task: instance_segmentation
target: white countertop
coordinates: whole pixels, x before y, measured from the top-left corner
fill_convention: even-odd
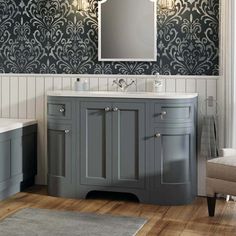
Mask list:
[[[0,133],[8,132],[9,131],[24,127],[29,126],[35,124],[37,124],[37,121],[32,119],[16,119],[4,118],[0,118]]]
[[[197,97],[199,95],[196,93],[164,93],[144,92],[128,92],[98,91],[78,91],[66,90],[62,91],[60,90],[58,91],[51,91],[47,92],[48,97],[49,96],[54,96],[61,97],[59,96],[66,97],[90,97],[111,98],[137,98],[156,99],[188,99]]]

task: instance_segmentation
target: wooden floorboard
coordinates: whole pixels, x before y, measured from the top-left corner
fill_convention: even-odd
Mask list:
[[[222,199],[217,201],[216,211],[216,215],[213,219],[208,217],[207,213],[206,198],[197,198],[193,204],[185,206],[171,206],[173,207],[142,204],[121,200],[99,199],[90,199],[86,200],[57,198],[48,196],[45,187],[39,186],[34,186],[26,191],[17,194],[3,201],[0,201],[0,219],[3,219],[17,211],[23,208],[37,208],[84,212],[88,212],[100,214],[108,214],[120,216],[127,216],[142,217],[147,219],[147,222],[137,236],[153,236],[157,235],[190,236],[200,235],[209,236],[236,235],[236,202],[226,202]]]

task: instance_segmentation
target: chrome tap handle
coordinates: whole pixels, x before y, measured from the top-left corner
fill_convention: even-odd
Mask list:
[[[157,138],[161,137],[161,133],[156,133],[154,136]]]
[[[106,107],[104,110],[107,112],[111,111],[110,110],[110,107]]]
[[[116,85],[119,86],[119,84],[116,79],[114,80],[113,81],[112,86]]]
[[[133,84],[137,85],[136,84],[136,80],[133,80],[132,78],[130,85]]]
[[[117,112],[119,109],[116,107],[114,107],[113,110],[115,112]]]
[[[126,83],[126,87],[125,85],[126,89],[132,85],[132,84],[136,85],[136,81],[132,79],[130,83]]]
[[[67,129],[66,129],[65,132],[65,134],[67,134],[71,131]]]

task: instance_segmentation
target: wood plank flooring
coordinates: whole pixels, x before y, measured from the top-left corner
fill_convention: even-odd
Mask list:
[[[184,236],[193,236],[198,235],[211,236],[236,235],[236,202],[230,202],[227,203],[223,200],[217,200],[216,216],[213,219],[208,217],[207,213],[206,198],[197,198],[195,202],[191,205],[185,206],[171,206],[173,207],[142,204],[118,200],[96,199],[82,200],[58,198],[47,196],[45,187],[39,186],[35,186],[25,192],[19,193],[3,201],[0,201],[0,220],[23,208],[37,208],[63,210],[71,211],[88,212],[100,214],[109,214],[114,215],[142,217],[147,218],[148,221],[137,236],[153,236],[157,235]]]

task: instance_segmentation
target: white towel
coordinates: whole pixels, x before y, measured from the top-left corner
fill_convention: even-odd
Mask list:
[[[218,156],[218,136],[217,121],[217,117],[216,117],[212,115],[210,116],[205,116],[203,119],[201,135],[200,150],[200,154],[208,159],[214,158]]]

